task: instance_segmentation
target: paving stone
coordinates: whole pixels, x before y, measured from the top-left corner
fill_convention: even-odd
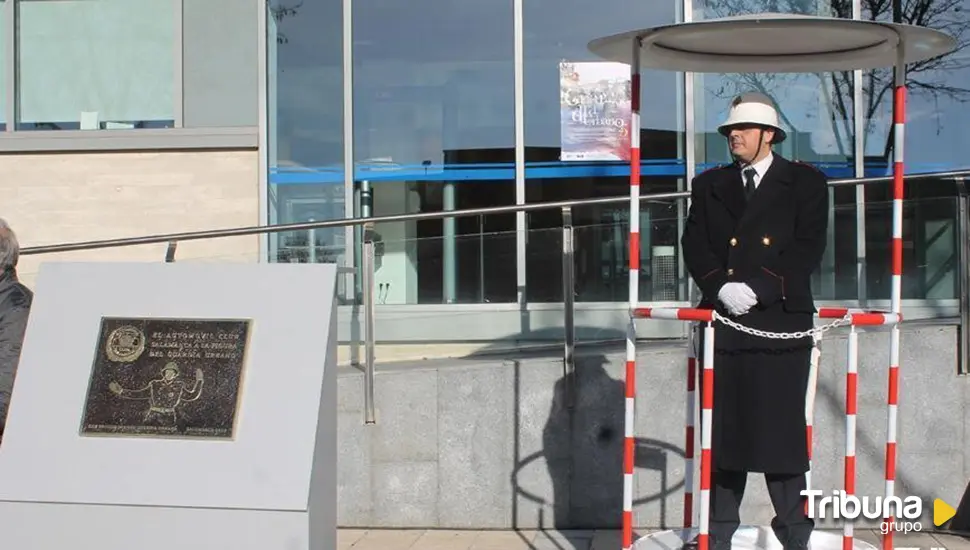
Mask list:
[[[468,550],[481,533],[480,531],[468,530],[452,531],[454,530],[429,530],[424,533],[408,550]]]
[[[376,529],[367,531],[366,535],[360,539],[350,547],[354,550],[409,550],[414,544],[425,532],[424,530],[392,530]]]
[[[622,547],[622,531],[618,530],[598,530],[595,533],[591,541],[590,550],[615,550]]]
[[[970,539],[958,536],[939,533],[933,533],[932,537],[939,543],[935,546],[944,548],[947,550],[970,550]]]
[[[537,531],[485,531],[480,533],[473,543],[469,550],[534,550],[532,543],[537,535]]]
[[[340,550],[345,550],[350,548],[357,542],[363,538],[366,534],[368,530],[358,529],[338,529],[337,534],[337,548]]]
[[[535,550],[590,550],[592,540],[595,534],[595,530],[543,530],[538,533],[532,543]]]

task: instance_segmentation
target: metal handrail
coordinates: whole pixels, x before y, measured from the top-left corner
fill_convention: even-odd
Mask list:
[[[365,424],[376,424],[375,386],[375,317],[374,286],[375,246],[373,228],[376,223],[451,218],[560,208],[563,215],[563,285],[565,318],[564,369],[572,393],[575,345],[574,308],[573,237],[572,207],[596,204],[616,204],[629,202],[630,196],[578,200],[573,200],[387,216],[354,218],[180,233],[130,238],[112,239],[22,248],[20,254],[27,255],[161,243],[168,243],[165,262],[175,262],[175,249],[179,241],[319,229],[323,228],[365,225],[362,242],[361,272],[365,333],[364,392]],[[963,355],[970,354],[970,305],[963,305],[970,293],[970,278],[961,278],[962,345]],[[906,176],[906,180],[935,179],[949,179],[959,183],[970,177],[970,170]],[[892,181],[892,177],[829,180],[832,186],[864,185]],[[638,197],[642,201],[689,198],[690,192],[647,193]],[[962,213],[970,209],[970,201],[965,190],[961,194]],[[343,273],[357,273],[354,266],[342,266],[337,269]],[[970,226],[962,219],[961,235],[970,235]],[[351,355],[355,357],[358,341],[355,337]],[[963,250],[964,258],[970,257],[970,252]]]
[[[120,238],[28,247],[21,248],[20,255],[28,255],[97,249],[172,242],[264,234],[324,228],[332,228],[381,223],[451,218],[541,210],[580,206],[624,203],[630,200],[629,196],[618,196],[587,199],[571,200],[432,212],[366,217],[346,218],[331,220],[242,227],[190,232],[163,234],[139,237]],[[970,170],[907,175],[905,180],[938,179],[955,179],[970,178]],[[832,179],[829,183],[833,186],[865,185],[893,181],[891,175],[865,178]],[[689,198],[690,192],[651,193],[640,195],[640,201],[652,201]]]

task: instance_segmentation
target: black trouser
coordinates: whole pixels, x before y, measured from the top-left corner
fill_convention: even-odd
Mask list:
[[[770,525],[784,548],[806,548],[815,522],[805,514],[805,498],[799,493],[806,489],[805,474],[769,474],[764,474],[770,498],[776,514]],[[712,539],[712,547],[716,545],[726,547],[740,524],[739,510],[744,493],[747,479],[747,472],[719,471],[715,470],[712,474],[712,480],[710,498],[710,526],[709,531]]]

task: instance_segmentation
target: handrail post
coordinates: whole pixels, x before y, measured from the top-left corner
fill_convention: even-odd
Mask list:
[[[165,263],[174,263],[175,261],[177,247],[178,241],[173,240],[168,242],[165,258]]]
[[[970,329],[970,268],[966,267],[970,261],[970,216],[970,181],[962,177],[956,179],[958,203],[957,210],[958,255],[959,259],[958,268],[959,286],[959,311],[960,321],[958,333],[959,341],[958,374],[970,374]]]
[[[354,267],[352,278],[352,292],[350,333],[350,364],[358,368],[362,365],[360,355],[361,334],[362,328],[360,324],[360,310],[363,305],[363,289],[362,260],[363,250],[357,247],[357,242],[363,243],[363,226],[355,224],[353,228],[353,246],[351,250],[353,261],[351,262]],[[355,217],[360,216],[363,209],[361,183],[355,180],[353,188],[354,192],[354,199],[353,212]]]
[[[314,264],[317,263],[316,236],[317,229],[311,227],[308,231],[307,235],[308,243],[308,263]],[[307,221],[311,222],[316,221],[314,218],[311,218]]]
[[[574,232],[571,207],[562,207],[562,285],[564,312],[564,376],[566,383],[567,406],[572,407],[574,402],[575,378],[575,331],[574,308],[575,287],[574,272],[575,268],[574,253]]]
[[[365,342],[365,369],[364,378],[365,424],[376,424],[375,412],[374,389],[375,339],[375,296],[374,292],[375,268],[374,229],[373,223],[369,223],[364,226],[363,236],[362,279],[362,290],[364,306]]]

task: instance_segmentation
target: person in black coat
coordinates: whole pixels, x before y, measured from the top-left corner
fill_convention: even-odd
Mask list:
[[[815,309],[810,277],[820,265],[825,247],[828,221],[828,181],[816,168],[788,160],[772,152],[772,146],[786,139],[771,100],[762,94],[744,94],[733,101],[728,119],[718,130],[728,138],[734,163],[706,171],[693,179],[690,208],[681,240],[686,267],[703,294],[698,307],[713,310],[741,325],[774,333],[793,333],[813,329]],[[739,511],[748,472],[764,473],[775,514],[771,527],[786,550],[806,549],[815,523],[805,515],[803,495],[809,466],[806,432],[806,400],[814,338],[782,339],[750,335],[722,322],[715,322],[714,395],[710,524],[710,540],[713,550],[727,550],[740,521]]]
[[[33,297],[32,291],[22,284],[18,279],[16,268],[19,257],[19,243],[15,234],[5,220],[0,219],[0,442],[2,442],[5,424],[25,330]]]

